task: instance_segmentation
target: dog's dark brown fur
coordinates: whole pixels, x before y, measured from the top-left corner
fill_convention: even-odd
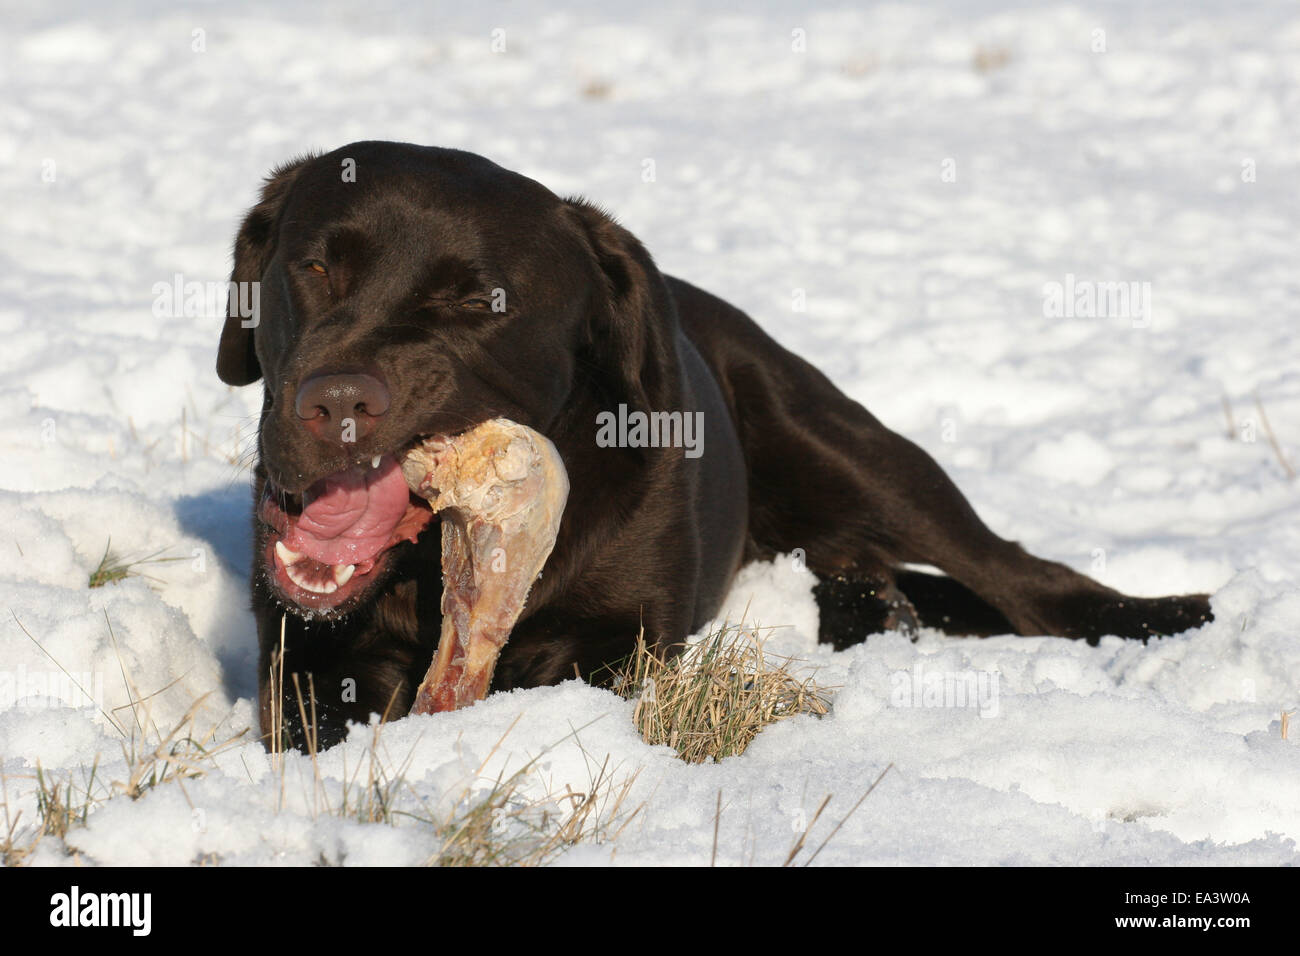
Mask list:
[[[497,665],[493,689],[534,686],[595,673],[630,652],[640,628],[666,652],[712,616],[740,563],[800,549],[818,580],[822,639],[843,646],[883,627],[933,625],[953,632],[1136,638],[1180,632],[1212,618],[1206,596],[1130,598],[995,536],[926,452],[886,428],[809,364],[781,347],[740,310],[684,281],[662,275],[638,240],[601,212],[466,152],[368,141],[276,169],[237,235],[232,282],[260,282],[260,316],[254,330],[232,313],[221,338],[217,372],[229,384],[264,383],[255,501],[268,489],[287,502],[321,478],[430,434],[454,433],[493,417],[507,417],[549,436],[564,459],[572,488],[556,546]],[[259,627],[264,730],[272,693],[268,675],[287,612],[284,670],[314,688],[321,747],[342,738],[347,720],[365,721],[372,712],[403,715],[434,652],[440,625],[439,533],[436,518],[413,543],[396,544],[369,581],[336,606],[305,609],[285,600],[266,568],[270,528],[257,520],[251,595]],[[353,446],[323,439],[294,410],[307,383],[325,375],[375,383],[384,399]],[[596,416],[622,404],[633,410],[703,412],[703,455],[689,459],[680,448],[598,447]],[[304,742],[290,683],[285,713],[294,743]],[[947,578],[899,570],[904,563],[936,565]],[[484,300],[504,289],[505,313],[486,310]],[[346,160],[355,163],[355,183],[340,175]]]

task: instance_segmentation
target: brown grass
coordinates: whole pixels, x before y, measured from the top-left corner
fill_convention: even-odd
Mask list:
[[[988,74],[1005,68],[1010,62],[1013,55],[1008,48],[998,45],[981,45],[976,47],[972,57],[972,67],[977,73]]]
[[[614,680],[614,690],[625,698],[637,700],[633,721],[647,743],[670,745],[687,762],[698,763],[741,754],[764,726],[800,714],[825,715],[830,697],[809,678],[799,679],[792,674],[793,659],[773,663],[765,658],[761,640],[753,630],[727,625],[666,662],[648,647],[641,633],[636,651]]]
[[[1261,421],[1270,445],[1289,480],[1294,481],[1297,477],[1297,472],[1284,453],[1265,411],[1263,403],[1257,392],[1254,397]]]
[[[111,551],[111,537],[95,570],[90,573],[88,583],[89,588],[98,588],[110,583],[116,584],[130,577],[141,577],[159,583],[158,579],[141,571],[140,567],[147,564],[157,564],[185,560],[180,557],[162,557],[162,550],[137,558],[131,558],[119,555]]]
[[[595,772],[586,788],[533,798],[522,792],[536,765],[535,759],[508,777],[498,777],[485,792],[473,793],[473,784],[468,784],[458,797],[455,810],[441,820],[429,820],[442,841],[428,863],[433,866],[541,866],[553,861],[567,849],[581,843],[612,844],[643,807],[629,807],[628,798],[637,774],[615,781],[606,759]]]

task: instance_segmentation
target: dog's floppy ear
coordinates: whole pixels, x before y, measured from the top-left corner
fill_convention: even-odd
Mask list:
[[[648,411],[662,409],[670,383],[664,375],[675,366],[672,351],[677,320],[676,311],[661,273],[640,241],[597,206],[577,197],[565,201],[579,222],[604,279],[604,287],[596,298],[599,304],[588,331],[590,346],[600,365],[618,378],[630,406]]]
[[[259,283],[274,253],[279,216],[286,197],[302,166],[315,156],[307,155],[278,167],[267,177],[259,201],[244,218],[234,244],[234,260],[226,318],[218,347],[217,372],[222,381],[231,385],[246,385],[259,380],[261,373],[254,346],[255,319],[250,325],[248,316],[241,314],[241,290],[247,288],[243,283]],[[248,303],[259,301],[244,290],[242,294],[242,305],[246,311]]]

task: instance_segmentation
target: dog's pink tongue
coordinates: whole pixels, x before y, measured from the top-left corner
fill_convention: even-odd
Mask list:
[[[408,488],[399,465],[393,456],[385,454],[378,468],[353,468],[334,474],[314,484],[305,496],[305,506],[284,540],[287,547],[325,564],[336,565],[358,564],[374,557],[388,544],[408,505]]]

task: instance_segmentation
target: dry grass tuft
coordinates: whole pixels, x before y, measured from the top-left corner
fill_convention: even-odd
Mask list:
[[[1255,393],[1255,402],[1262,424],[1271,447],[1289,480],[1294,481],[1297,477],[1297,471],[1287,458],[1271,426],[1262,401],[1257,392]]]
[[[162,550],[139,558],[130,558],[116,554],[111,549],[111,539],[109,539],[104,552],[96,569],[90,573],[87,585],[91,588],[98,588],[110,583],[116,584],[130,577],[141,577],[161,584],[160,580],[139,570],[140,566],[147,564],[157,564],[185,560],[180,557],[162,557]]]
[[[764,726],[800,714],[824,715],[828,711],[829,694],[810,679],[800,679],[791,674],[793,659],[773,663],[765,659],[761,640],[753,630],[725,625],[716,632],[667,662],[661,659],[645,644],[643,632],[639,637],[637,649],[614,681],[615,692],[637,702],[633,720],[646,742],[671,746],[687,762],[698,763],[741,754]]]
[[[569,848],[581,843],[612,844],[643,808],[627,806],[636,773],[616,782],[605,759],[582,792],[566,788],[564,793],[531,798],[523,791],[534,770],[536,759],[508,777],[498,777],[485,791],[473,792],[472,784],[463,789],[452,812],[440,821],[430,821],[441,838],[441,845],[428,864],[434,866],[540,866],[551,862]]]
[[[982,44],[976,47],[972,57],[972,67],[977,73],[988,74],[1005,68],[1010,62],[1012,58],[1012,52],[1006,47],[998,45],[986,45]]]
[[[580,87],[580,94],[584,99],[601,101],[608,99],[614,90],[611,82],[602,78],[596,78],[587,81]]]
[[[89,777],[75,787],[71,775],[59,780],[47,774],[38,761],[35,773],[26,777],[35,781],[36,819],[34,825],[22,826],[22,811],[11,811],[8,789],[9,777],[0,776],[0,805],[3,809],[4,831],[0,838],[0,864],[7,866],[21,866],[44,838],[52,837],[61,841],[69,831],[85,824],[89,814],[97,800],[94,794],[95,776],[98,763],[91,767]]]

